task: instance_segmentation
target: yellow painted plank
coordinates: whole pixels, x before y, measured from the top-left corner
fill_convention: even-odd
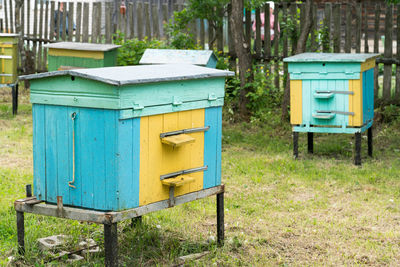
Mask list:
[[[173,147],[178,147],[187,144],[193,143],[195,140],[194,138],[186,134],[180,134],[178,135],[168,136],[161,139],[163,144],[169,145]]]
[[[375,67],[375,58],[371,59],[370,59],[363,63],[361,63],[361,72],[363,72],[370,69]]]
[[[302,122],[302,81],[300,80],[291,80],[290,83],[290,113],[291,111],[290,121],[292,125],[301,124]]]
[[[170,186],[179,187],[189,183],[191,183],[195,181],[195,178],[191,176],[185,175],[181,175],[176,177],[163,180],[162,179],[162,184],[168,186]]]
[[[199,110],[195,110],[163,114],[145,117],[141,117],[140,142],[140,177],[139,186],[140,190],[139,197],[139,204],[140,206],[159,201],[164,200],[169,198],[169,190],[160,179],[160,175],[187,169],[204,166],[204,132],[192,133],[186,134],[196,140],[192,143],[178,147],[163,145],[162,141],[160,138],[160,133],[198,127],[204,127],[204,109]],[[178,187],[175,191],[175,196],[178,196],[203,189],[203,172],[197,172],[189,175],[195,180]]]
[[[100,51],[88,51],[74,50],[62,49],[58,49],[50,48],[48,52],[49,55],[54,56],[59,56],[74,57],[85,58],[100,59],[104,59],[104,52]]]
[[[360,75],[360,79],[358,80],[349,80],[349,91],[351,91],[355,93],[353,95],[349,95],[349,112],[354,112],[354,116],[349,116],[349,126],[362,126],[363,117],[362,108],[362,75]]]

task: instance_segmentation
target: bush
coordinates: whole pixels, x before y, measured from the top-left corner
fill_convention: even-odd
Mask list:
[[[121,45],[118,52],[117,61],[117,65],[120,66],[134,65],[138,65],[141,58],[144,52],[148,48],[158,49],[165,48],[169,48],[164,42],[157,40],[149,40],[145,36],[144,40],[132,39],[124,41],[124,34],[119,32],[115,36],[114,44]]]

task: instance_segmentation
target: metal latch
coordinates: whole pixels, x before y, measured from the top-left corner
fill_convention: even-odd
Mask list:
[[[193,173],[207,170],[208,168],[207,164],[206,166],[199,167],[190,169],[183,170],[166,174],[162,175],[160,175],[160,179],[162,182],[162,180],[176,177],[182,175]]]
[[[177,106],[182,104],[182,101],[180,97],[174,96],[173,99],[172,104],[175,106]]]
[[[209,101],[213,101],[217,100],[217,95],[216,97],[215,93],[209,93],[208,98]]]
[[[144,109],[144,106],[138,103],[133,103],[133,110],[140,110]]]

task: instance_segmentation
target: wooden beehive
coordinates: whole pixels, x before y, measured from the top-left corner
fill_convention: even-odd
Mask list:
[[[58,42],[60,43],[55,43],[44,45],[44,47],[48,48],[48,70],[52,71],[79,68],[95,68],[116,66],[117,55],[119,46],[120,45],[87,43],[69,42]]]
[[[293,126],[293,131],[302,132],[345,133],[353,133],[363,131],[372,125],[374,113],[374,78],[373,74],[375,65],[375,59],[379,54],[350,54],[318,53],[304,53],[283,59],[288,63],[288,68],[290,76],[290,111],[291,117],[290,121]]]
[[[64,205],[100,210],[120,210],[133,208],[168,199],[171,185],[176,187],[175,196],[221,185],[221,141],[222,111],[225,77],[234,73],[190,65],[156,65],[69,70],[24,76],[20,78],[31,80],[31,99],[33,109],[34,194],[38,199],[55,204],[57,196],[62,196]]]
[[[19,36],[18,34],[14,34],[0,33],[0,84],[6,85],[8,84],[12,84],[16,83],[18,75],[17,73],[18,55],[18,44]]]

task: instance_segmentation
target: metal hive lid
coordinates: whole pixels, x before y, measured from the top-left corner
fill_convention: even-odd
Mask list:
[[[381,54],[368,53],[370,54],[364,53],[353,54],[349,53],[301,53],[303,54],[298,54],[290,57],[284,58],[283,62],[346,62],[344,63],[353,62],[358,62],[362,63],[369,59],[375,58]]]
[[[173,63],[174,64],[178,63],[183,64],[191,64],[195,65],[206,66],[212,57],[216,58],[212,50],[187,50],[165,49],[146,49],[139,63],[140,64],[169,64]]]
[[[51,72],[28,75],[20,76],[20,80],[27,80],[44,78],[49,77],[69,75],[98,81],[109,84],[119,86],[124,85],[135,84],[152,83],[169,81],[186,80],[219,77],[234,76],[234,72],[214,69],[192,65],[178,64],[171,64],[169,65],[148,65],[134,66],[114,67],[79,69]]]
[[[53,43],[44,45],[43,47],[55,49],[63,49],[74,50],[95,51],[107,51],[115,49],[121,47],[120,45],[104,44],[87,43],[67,42],[59,42],[57,43]]]

